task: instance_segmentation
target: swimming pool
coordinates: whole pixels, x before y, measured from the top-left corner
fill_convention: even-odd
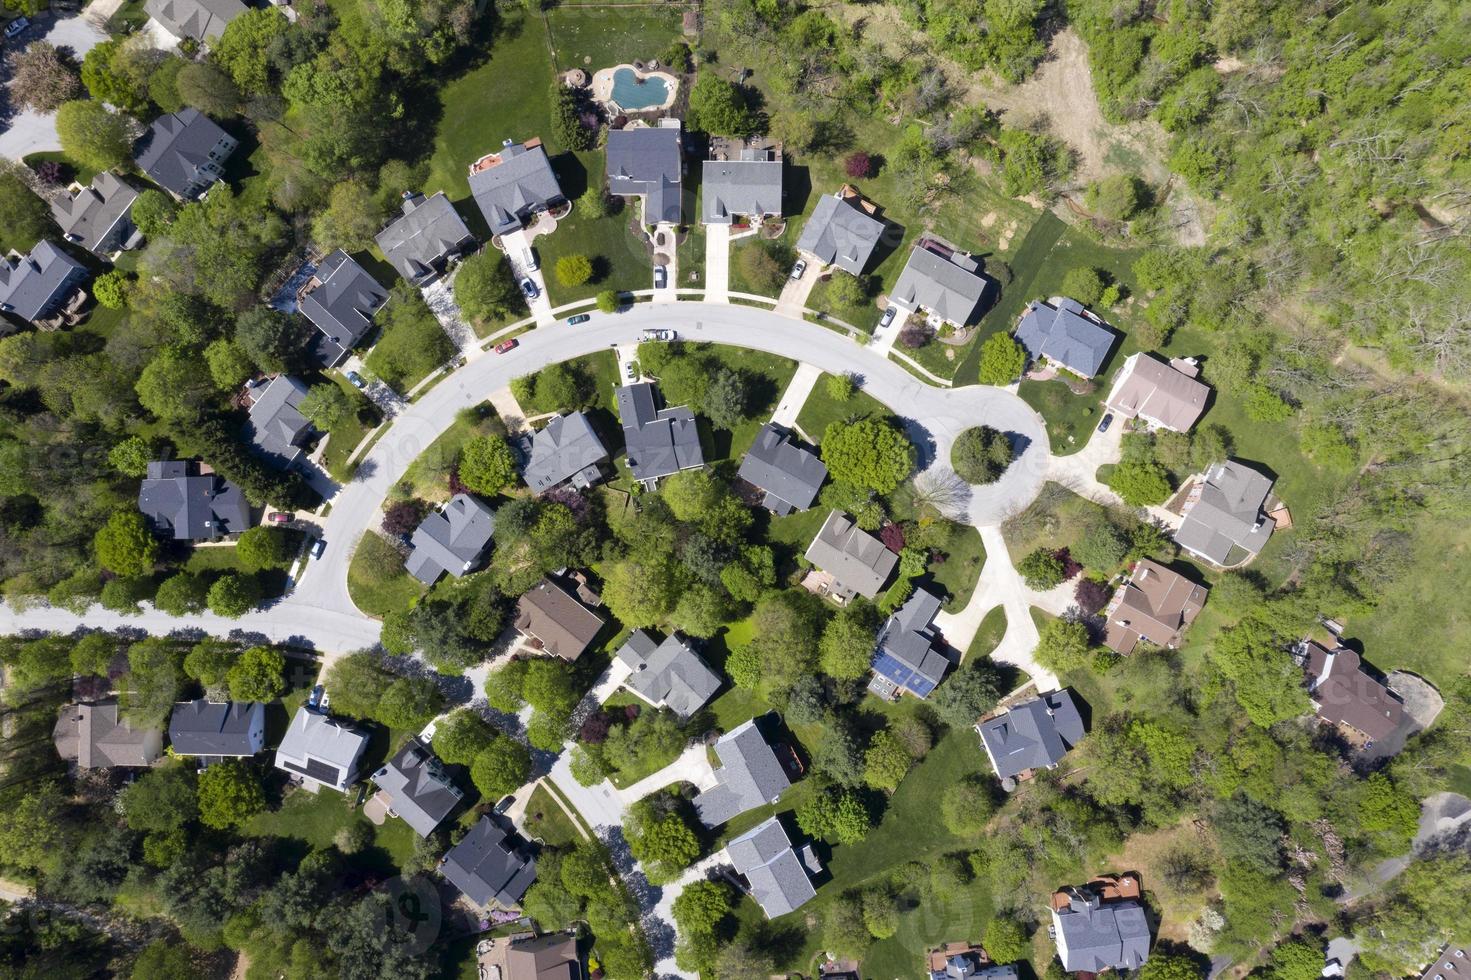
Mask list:
[[[669,86],[662,77],[654,76],[641,79],[633,68],[621,67],[616,70],[613,76],[612,98],[622,109],[634,111],[661,106],[669,99]]]

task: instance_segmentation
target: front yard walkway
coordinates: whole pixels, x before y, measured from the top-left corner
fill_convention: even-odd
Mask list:
[[[529,428],[525,412],[508,385],[490,393],[487,398],[506,427],[508,434],[513,436]]]

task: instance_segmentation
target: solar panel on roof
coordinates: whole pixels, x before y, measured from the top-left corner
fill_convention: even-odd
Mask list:
[[[319,781],[333,785],[337,784],[340,778],[340,770],[317,759],[309,759],[305,768],[289,761],[283,760],[282,765],[286,768]]]
[[[912,680],[916,679],[914,669],[886,652],[880,652],[873,662],[872,666],[875,671],[898,685],[905,686],[909,685]]]

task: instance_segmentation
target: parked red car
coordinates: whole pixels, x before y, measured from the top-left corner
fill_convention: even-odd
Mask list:
[[[502,342],[494,348],[498,354],[502,354],[514,349],[518,346],[518,341],[513,338]]]
[[[293,514],[282,512],[271,512],[268,516],[267,520],[271,523],[276,524],[284,524],[293,521]]]

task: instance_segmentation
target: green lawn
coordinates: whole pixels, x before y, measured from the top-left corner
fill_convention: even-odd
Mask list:
[[[1045,421],[1052,452],[1057,455],[1067,455],[1084,449],[1103,415],[1101,400],[1107,396],[1106,386],[1100,386],[1088,394],[1075,394],[1062,379],[1053,379],[1044,381],[1022,381],[1017,392],[1024,401],[1042,415]]]
[[[548,36],[555,53],[557,66],[562,69],[577,67],[592,73],[600,69],[634,61],[663,61],[672,42],[682,35],[681,21],[685,6],[672,4],[612,6],[588,8],[558,4],[545,14]]]
[[[707,238],[702,226],[693,223],[684,234],[684,240],[677,245],[677,288],[701,288],[705,286],[705,271]],[[687,192],[686,196],[687,208],[691,197]],[[686,214],[698,215],[699,211],[695,210]]]
[[[997,332],[1010,330],[1027,304],[1039,295],[1034,284],[1039,271],[1067,228],[1066,224],[1049,212],[1044,212],[1030,228],[1009,257],[1007,273],[1002,280],[1002,290],[997,302],[981,319],[976,344],[954,375],[961,384],[975,380],[979,367],[979,341]]]
[[[97,172],[93,169],[75,162],[61,151],[43,151],[26,155],[21,159],[24,165],[33,169],[40,164],[46,162],[59,162],[71,172],[71,179],[83,185],[89,184]],[[148,15],[144,14],[142,18],[146,21]],[[141,3],[137,7],[141,12]]]
[[[235,547],[230,545],[193,546],[181,570],[196,574],[203,574],[211,578],[228,573],[236,573],[255,576],[262,586],[266,597],[273,598],[282,594],[287,586],[285,569],[273,569],[257,572],[248,570],[241,564]],[[291,540],[290,551],[294,557],[300,540],[300,532],[288,531]]]
[[[323,461],[330,475],[341,484],[351,479],[352,473],[347,464],[347,459],[369,432],[375,428],[380,417],[376,408],[369,402],[338,372],[331,372],[326,377],[345,391],[354,403],[364,403],[364,410],[358,414],[350,415],[333,430],[323,455]]]
[[[965,607],[973,593],[986,560],[986,553],[979,532],[971,525],[958,525],[947,548],[947,558],[943,563],[931,564],[926,575],[916,583],[920,585],[934,584],[947,596],[943,606],[949,612],[957,612]]]
[[[789,221],[783,235],[775,239],[767,239],[759,235],[748,235],[730,243],[729,275],[729,287],[732,292],[745,293],[770,297],[774,299],[778,296],[786,281],[785,275],[771,289],[747,279],[740,256],[748,250],[784,246],[790,249],[796,240],[793,230],[793,222]],[[783,273],[789,270],[783,269]]]
[[[814,441],[820,441],[829,424],[856,416],[883,415],[891,414],[887,407],[860,389],[848,401],[839,401],[831,397],[826,388],[829,375],[824,374],[817,382],[798,415],[797,426]]]
[[[248,836],[292,838],[303,841],[314,850],[331,846],[337,833],[359,821],[368,822],[349,802],[356,796],[324,789],[315,794],[298,788],[289,791],[278,810],[256,814],[242,829]],[[374,828],[374,844],[368,853],[354,856],[354,863],[359,865],[399,868],[412,856],[415,833],[402,819],[388,818],[383,826]]]
[[[407,610],[424,592],[423,586],[405,571],[403,559],[387,540],[373,530],[365,531],[354,552],[348,572],[348,587],[350,596],[356,606],[365,613],[381,618],[391,612]]]
[[[1007,627],[1007,620],[1004,608],[998,605],[986,614],[965,653],[964,660],[968,662],[975,658],[987,656],[997,647],[1003,638]]]
[[[619,383],[616,357],[611,351],[606,350],[565,362],[565,366],[584,375],[588,380],[591,392],[590,399],[583,408],[595,411],[600,410],[612,413],[615,405],[614,392]],[[562,405],[538,397],[520,403],[522,408],[528,415],[539,415],[570,410],[576,406]]]
[[[601,218],[589,219],[580,215],[575,207],[559,223],[554,234],[537,237],[535,244],[553,307],[591,298],[606,289],[625,291],[652,288],[652,266],[647,245],[629,229],[642,213],[637,199],[614,199],[626,202],[615,213]],[[605,158],[602,150],[581,153],[562,153],[552,160],[564,195],[575,201],[590,186],[599,186],[604,180]],[[591,281],[575,286],[564,286],[558,281],[555,270],[558,259],[569,255],[584,255],[591,260],[594,272]]]
[[[707,455],[707,461],[741,458],[754,441],[757,433],[770,417],[797,368],[795,361],[771,353],[724,345],[712,345],[708,351],[724,365],[755,379],[755,383],[749,386],[750,399],[747,418],[730,430],[712,429],[713,451]]]
[[[1002,526],[1009,553],[1016,562],[1038,547],[1055,549],[1072,546],[1092,523],[1107,518],[1107,508],[1056,483],[1049,482],[1025,511],[1009,520]]]
[[[847,276],[846,272],[836,271],[819,280],[810,294],[807,305],[811,309],[824,312],[837,319],[870,334],[875,330],[882,311],[877,302],[877,294],[872,295],[865,301],[856,305],[838,303],[829,297],[830,284],[837,276]]]
[[[528,800],[522,827],[527,836],[540,839],[547,844],[556,847],[574,844],[581,838],[573,822],[547,789],[539,783]]]
[[[476,436],[505,435],[505,427],[489,402],[484,402],[477,406],[475,412],[458,412],[453,422],[410,464],[398,486],[409,496],[433,502],[441,502],[449,499],[448,474],[457,463],[462,446]]]

